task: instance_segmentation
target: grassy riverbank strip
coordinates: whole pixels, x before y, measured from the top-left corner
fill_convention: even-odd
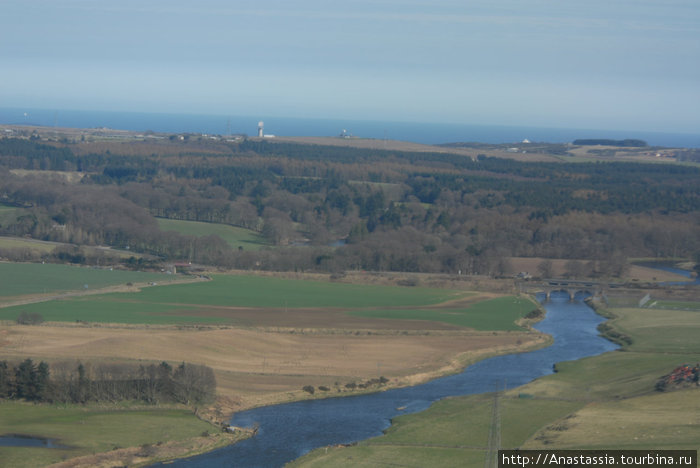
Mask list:
[[[395,466],[483,466],[489,449],[488,437],[493,421],[493,406],[498,404],[501,449],[699,449],[700,445],[700,422],[697,402],[700,392],[697,386],[683,387],[664,392],[655,391],[656,381],[680,364],[700,362],[700,341],[692,338],[700,335],[700,313],[692,306],[686,310],[671,310],[628,308],[606,309],[604,315],[614,318],[606,323],[610,329],[631,339],[620,350],[593,357],[557,364],[557,373],[536,380],[526,385],[497,395],[485,394],[451,398],[438,402],[425,412],[396,418],[385,435],[347,447],[330,447],[316,450],[292,463],[290,467],[380,466],[389,463]]]
[[[132,466],[140,460],[171,459],[194,455],[231,443],[236,440],[233,436],[223,435],[220,428],[196,417],[191,410],[180,408],[155,408],[143,405],[55,405],[10,401],[1,401],[0,406],[0,434],[20,434],[50,439],[57,448],[26,447],[0,447],[0,458],[2,466],[11,466],[15,468],[45,466],[80,457],[94,457],[98,454],[104,454],[83,466],[95,466],[98,459],[110,460],[111,466],[117,461],[124,465]]]

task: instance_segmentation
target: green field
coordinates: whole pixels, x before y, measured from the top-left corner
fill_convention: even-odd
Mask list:
[[[661,300],[659,301],[653,301],[649,306],[649,308],[658,309],[664,309],[691,310],[695,310],[700,311],[700,302],[674,301]]]
[[[30,294],[84,290],[86,286],[90,289],[98,289],[104,287],[125,284],[129,282],[155,282],[173,278],[162,274],[91,268],[53,264],[38,264],[8,263],[0,262],[0,297],[14,296]]]
[[[66,448],[0,447],[0,466],[18,468],[44,466],[77,456],[109,451],[113,449],[184,439],[197,436],[206,431],[213,432],[217,430],[214,426],[195,417],[191,411],[158,409],[143,407],[133,409],[94,407],[87,406],[35,404],[10,401],[0,401],[0,434],[30,434],[34,436],[53,439]]]
[[[0,237],[0,248],[15,249],[19,248],[32,250],[44,253],[48,253],[55,249],[59,244],[48,242],[40,242],[30,239],[11,237]]]
[[[0,248],[13,249],[27,249],[39,254],[48,254],[60,247],[71,249],[76,247],[72,244],[38,240],[29,238],[11,237],[4,236],[0,238]],[[89,255],[113,257],[125,259],[132,257],[139,258],[143,256],[142,254],[125,250],[107,248],[103,248],[95,246],[81,246],[79,250]]]
[[[16,207],[0,204],[0,226],[1,226],[7,223],[15,221],[17,214],[20,209]]]
[[[223,224],[157,218],[158,224],[162,231],[175,231],[181,234],[201,237],[213,235],[217,235],[235,249],[242,248],[245,250],[258,250],[264,246],[268,245],[264,238],[254,231],[239,227]]]
[[[157,302],[254,307],[362,307],[428,305],[468,295],[468,293],[442,289],[363,285],[317,281],[284,279],[269,277],[234,275],[215,275],[211,282],[166,286],[146,289],[132,298],[145,302]]]
[[[45,320],[159,324],[184,323],[232,323],[219,313],[215,316],[208,316],[205,309],[212,307],[305,308],[316,308],[325,307],[347,309],[356,309],[355,314],[370,308],[376,312],[378,307],[428,306],[461,297],[468,297],[469,293],[441,289],[362,285],[285,279],[251,276],[215,275],[212,281],[149,287],[135,293],[115,293],[85,296],[17,306],[0,309],[0,319],[13,320],[22,312],[40,313]],[[496,314],[501,327],[509,325],[501,323],[519,318],[519,312],[506,316]],[[448,316],[449,310],[440,313]],[[85,269],[88,273],[94,270]]]
[[[15,320],[23,312],[40,314],[44,321],[65,322],[78,322],[144,324],[153,324],[226,323],[226,320],[198,315],[192,311],[192,307],[181,306],[173,304],[133,303],[127,301],[107,300],[100,296],[86,296],[82,297],[29,304],[0,309],[0,320]]]
[[[635,309],[618,309],[614,312],[619,316],[613,323],[615,327],[624,333],[633,337],[633,343],[626,348],[630,351],[646,352],[689,353],[700,353],[700,310],[687,310]]]
[[[432,321],[445,323],[482,330],[521,330],[515,323],[534,308],[534,304],[530,300],[509,296],[484,301],[476,303],[467,308],[443,309],[435,309],[395,310],[391,309],[351,311],[351,315],[373,318],[404,319]]]
[[[623,350],[585,359],[557,364],[558,372],[502,394],[499,405],[502,449],[595,449],[700,449],[699,388],[689,388],[657,393],[654,387],[659,378],[682,364],[700,362],[700,312],[633,308],[611,310],[617,318],[612,321],[613,326],[629,335],[634,342]],[[384,436],[364,441],[353,447],[316,450],[293,463],[292,467],[397,466],[454,466],[477,467],[484,466],[493,402],[491,393],[449,399],[438,402],[425,412],[397,418]]]

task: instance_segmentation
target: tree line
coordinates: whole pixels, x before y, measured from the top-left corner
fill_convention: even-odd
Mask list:
[[[44,360],[37,364],[29,358],[17,363],[10,363],[4,360],[0,362],[0,399],[20,399],[41,402],[81,403],[98,402],[141,401],[148,404],[177,403],[188,405],[199,405],[211,402],[215,398],[216,382],[212,369],[203,365],[183,363],[174,368],[167,361],[157,365],[108,364],[58,363],[50,366]]]

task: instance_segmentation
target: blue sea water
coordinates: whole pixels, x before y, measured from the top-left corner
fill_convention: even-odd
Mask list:
[[[96,128],[105,127],[115,129],[172,133],[242,134],[257,135],[257,123],[262,119],[265,124],[265,132],[279,136],[337,136],[344,130],[357,137],[366,138],[400,140],[428,144],[460,142],[507,143],[519,142],[525,139],[536,142],[565,143],[584,138],[641,139],[653,146],[700,148],[700,134],[669,133],[597,129],[576,129],[443,123],[399,122],[246,116],[92,111],[36,109],[0,108],[0,124],[18,124],[80,128]]]

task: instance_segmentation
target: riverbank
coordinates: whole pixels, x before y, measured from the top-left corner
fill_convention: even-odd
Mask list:
[[[82,405],[70,404],[38,404],[21,401],[0,401],[0,434],[19,434],[32,435],[51,440],[55,448],[15,446],[0,446],[0,465],[16,468],[32,468],[60,463],[64,466],[95,466],[101,459],[113,466],[125,466],[156,457],[163,459],[173,459],[204,452],[233,442],[245,436],[247,431],[231,435],[222,433],[221,429],[197,417],[192,410],[178,405],[156,406],[133,403],[93,404]]]
[[[145,444],[140,446],[114,450],[75,458],[55,464],[49,465],[49,468],[111,468],[117,466],[128,466],[134,468],[149,466],[155,463],[160,463],[195,456],[221,448],[252,436],[252,430],[239,430],[235,434],[223,433],[207,434],[178,441],[173,441],[157,444]]]

